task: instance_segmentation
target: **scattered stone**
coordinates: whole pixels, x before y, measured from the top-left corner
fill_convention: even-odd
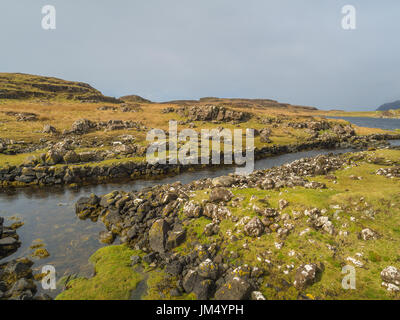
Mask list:
[[[253,237],[258,237],[262,235],[264,231],[265,228],[263,224],[259,218],[257,217],[255,217],[249,221],[244,227],[244,230],[247,235]]]
[[[208,300],[210,297],[213,290],[214,284],[214,282],[213,281],[209,279],[205,279],[196,283],[193,289],[193,292],[198,300]]]
[[[56,128],[48,124],[46,124],[45,126],[44,124],[43,131],[41,132],[48,134],[53,134],[57,133],[57,132]]]
[[[280,199],[279,202],[279,209],[282,210],[286,208],[289,204],[289,202],[283,199]]]
[[[268,300],[266,299],[265,299],[264,295],[259,291],[253,291],[251,294],[251,300]]]
[[[177,276],[181,274],[183,267],[181,263],[177,260],[175,260],[168,264],[167,265],[165,271],[169,274],[173,276]]]
[[[196,270],[189,270],[183,279],[183,283],[182,283],[184,290],[188,293],[192,292],[194,288],[196,283],[198,282],[200,278]]]
[[[392,266],[388,266],[381,272],[382,284],[382,285],[386,287],[388,291],[399,291],[400,281],[400,272],[396,267]]]
[[[223,176],[215,178],[212,180],[212,184],[217,187],[230,187],[234,184],[235,180],[233,177],[229,176]]]
[[[210,201],[215,203],[220,202],[229,202],[233,197],[233,196],[232,192],[226,189],[222,188],[215,188],[211,190],[210,197]]]
[[[50,253],[46,250],[48,249],[42,248],[38,248],[33,252],[32,257],[36,257],[37,258],[42,259],[46,258],[50,256]]]
[[[154,263],[153,262],[155,259],[156,258],[156,254],[153,252],[152,252],[144,256],[143,257],[143,261],[148,264]]]
[[[184,214],[188,217],[193,218],[197,218],[201,216],[202,212],[202,208],[197,202],[193,201],[188,201],[190,202],[186,202],[183,209]]]
[[[322,271],[315,263],[311,263],[313,264],[304,264],[299,267],[296,272],[294,284],[295,287],[300,290],[304,290],[307,286],[309,286],[313,284],[317,281],[317,277],[318,273]]]
[[[356,259],[351,257],[347,257],[346,260],[347,261],[351,262],[352,263],[356,266],[360,268],[364,267],[364,263]]]
[[[234,277],[234,278],[226,283],[220,288],[219,288],[215,294],[215,300],[245,300],[249,299],[252,291],[252,287],[249,282],[245,280],[238,277]]]
[[[100,243],[101,242],[107,244],[111,244],[113,243],[115,239],[115,235],[110,231],[101,231],[99,234]]]
[[[130,258],[132,265],[134,265],[139,264],[141,260],[140,256],[134,255],[136,256],[131,256]]]
[[[361,239],[365,241],[370,240],[376,240],[378,238],[378,234],[374,231],[368,228],[366,228],[362,230],[360,234]]]

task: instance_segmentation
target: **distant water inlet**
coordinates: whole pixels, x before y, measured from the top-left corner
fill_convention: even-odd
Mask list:
[[[328,117],[326,118],[337,119],[341,119],[349,122],[355,125],[362,127],[375,128],[387,130],[394,130],[399,129],[400,131],[400,119],[386,118],[382,118],[360,117]]]

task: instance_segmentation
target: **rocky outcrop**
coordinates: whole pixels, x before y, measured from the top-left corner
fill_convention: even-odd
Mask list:
[[[131,129],[135,129],[139,131],[146,131],[147,127],[140,122],[131,121],[115,120],[104,121],[96,122],[86,119],[79,119],[74,122],[70,130],[64,130],[62,135],[82,135],[90,132],[91,131],[96,131],[100,130],[109,131]]]
[[[244,122],[249,120],[252,116],[250,113],[228,109],[220,106],[207,105],[205,106],[200,106],[184,107],[177,110],[178,114],[184,117],[186,117],[191,121],[207,121],[230,122]],[[171,109],[164,111],[171,112]]]
[[[5,115],[15,117],[16,121],[37,121],[38,119],[38,115],[34,113],[21,112],[5,111],[4,113]]]
[[[381,168],[376,171],[376,174],[379,175],[384,176],[387,178],[400,178],[400,166],[394,166],[396,167],[385,168]]]

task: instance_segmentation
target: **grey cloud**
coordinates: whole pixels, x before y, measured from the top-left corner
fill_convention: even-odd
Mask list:
[[[0,35],[3,43],[0,52],[0,71],[21,72],[55,76],[66,79],[88,82],[108,95],[118,96],[134,93],[156,100],[198,98],[203,96],[269,98],[295,104],[313,105],[321,108],[372,109],[382,103],[400,98],[400,81],[396,71],[400,61],[400,44],[397,40],[400,27],[400,2],[392,0],[382,2],[370,0],[326,1],[314,0],[201,0],[170,0],[122,1],[90,0],[82,1],[2,0],[0,7]],[[52,3],[57,8],[57,31],[45,31],[40,28],[41,6]],[[358,29],[354,31],[341,30],[341,7],[346,4],[353,4],[357,9]]]

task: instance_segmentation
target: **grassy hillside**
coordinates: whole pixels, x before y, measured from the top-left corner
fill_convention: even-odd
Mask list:
[[[395,110],[400,109],[400,100],[398,100],[393,102],[384,104],[380,106],[377,110],[378,111],[382,111]]]
[[[137,95],[129,95],[121,97],[120,96],[120,100],[121,100],[125,102],[136,103],[151,103],[151,101],[141,97]]]
[[[38,76],[34,75],[15,73],[0,73],[0,99],[23,100],[29,100],[33,99],[42,100],[74,100],[92,102],[119,102],[117,99],[105,96],[99,91],[95,89],[88,84],[80,82],[73,82],[51,77]]]

